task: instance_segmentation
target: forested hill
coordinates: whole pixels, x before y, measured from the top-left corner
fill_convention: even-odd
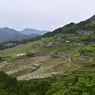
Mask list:
[[[55,35],[56,34],[62,34],[60,33],[65,34],[74,34],[78,32],[79,31],[94,31],[95,29],[95,15],[90,18],[84,21],[78,22],[80,23],[75,23],[71,22],[71,23],[59,28],[54,30],[54,31],[46,33],[45,35],[44,33],[44,37],[50,37]]]

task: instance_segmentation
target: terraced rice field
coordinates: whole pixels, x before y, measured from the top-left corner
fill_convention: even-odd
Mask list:
[[[26,80],[38,78],[42,78],[52,76],[52,75],[62,73],[60,74],[66,73],[70,73],[70,72],[73,68],[73,67],[67,59],[63,58],[52,58],[49,56],[37,56],[35,57],[27,58],[11,61],[9,61],[1,64],[0,67],[0,71],[3,71],[9,75],[11,75],[16,76],[18,80]]]
[[[40,67],[41,61],[43,61],[48,59],[48,57],[46,56],[40,56],[40,57],[26,58],[13,61],[9,61],[1,64],[0,67],[0,71],[4,71],[5,72],[9,75],[18,75],[16,76],[21,75],[34,71],[32,70],[35,70],[39,65]]]
[[[73,68],[70,63],[68,63],[66,59],[62,58],[50,58],[50,59],[45,61],[41,64],[40,68],[31,73],[20,76],[17,77],[18,80],[27,80],[37,78],[43,78],[51,76],[55,74],[57,74],[61,73],[62,74],[67,72],[68,74]]]

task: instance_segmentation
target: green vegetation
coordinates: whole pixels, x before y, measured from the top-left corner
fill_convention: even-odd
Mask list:
[[[4,41],[0,42],[0,50],[3,50],[8,48],[12,48],[18,45],[23,44],[27,44],[25,43],[36,41],[41,39],[41,36],[36,36],[38,37],[29,38],[22,40],[10,41]]]
[[[34,57],[34,53],[30,52],[28,52],[25,54],[29,57]]]
[[[65,75],[57,75],[47,78],[41,79],[37,79],[26,81],[17,81],[16,78],[13,78],[6,75],[5,73],[1,72],[0,73],[0,95],[94,95],[95,93],[95,72],[93,71],[75,71],[73,72],[71,73],[73,74]]]
[[[0,57],[0,62],[2,62],[2,57]]]
[[[1,42],[0,45],[0,95],[95,95],[95,19],[94,21],[95,16],[90,19],[86,20],[76,24],[75,23],[71,23],[55,30],[53,32],[49,32],[47,33],[41,37],[40,36],[35,38],[22,40],[23,41],[17,41]]]

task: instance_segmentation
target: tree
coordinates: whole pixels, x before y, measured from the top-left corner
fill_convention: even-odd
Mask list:
[[[2,57],[0,57],[0,62],[2,59]]]
[[[28,52],[25,54],[29,57],[34,57],[34,53],[30,52]]]
[[[20,95],[30,95],[29,89],[27,85],[24,85],[23,87]]]
[[[75,76],[74,80],[72,84],[73,85],[75,85],[78,81],[78,76]]]

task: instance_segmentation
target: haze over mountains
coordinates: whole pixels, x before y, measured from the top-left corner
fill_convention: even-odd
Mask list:
[[[27,35],[34,34],[43,35],[48,31],[44,30],[41,30],[43,31],[34,29],[27,28],[23,30],[20,32]]]
[[[21,31],[16,31],[18,30],[7,28],[9,27],[3,27],[5,28],[0,28],[0,41],[4,41],[13,40],[21,40],[26,38],[33,37],[40,35],[42,35],[48,31],[43,30],[45,31],[43,31],[34,29],[29,29],[27,28]]]
[[[84,21],[80,22],[76,24],[75,23],[71,23],[55,30],[53,32],[49,32],[45,30],[39,30],[28,28],[25,29],[21,31],[16,31],[18,30],[7,28],[9,27],[0,28],[0,41],[4,41],[15,40],[20,40],[33,37],[40,35],[44,35],[44,34],[49,36],[52,35],[56,34],[57,33],[64,33],[62,34],[67,33],[73,33],[71,32],[75,33],[77,30],[82,29],[80,30],[90,29],[91,27],[91,29],[95,27],[95,22],[94,24],[95,19],[95,15],[92,16],[92,17]]]

